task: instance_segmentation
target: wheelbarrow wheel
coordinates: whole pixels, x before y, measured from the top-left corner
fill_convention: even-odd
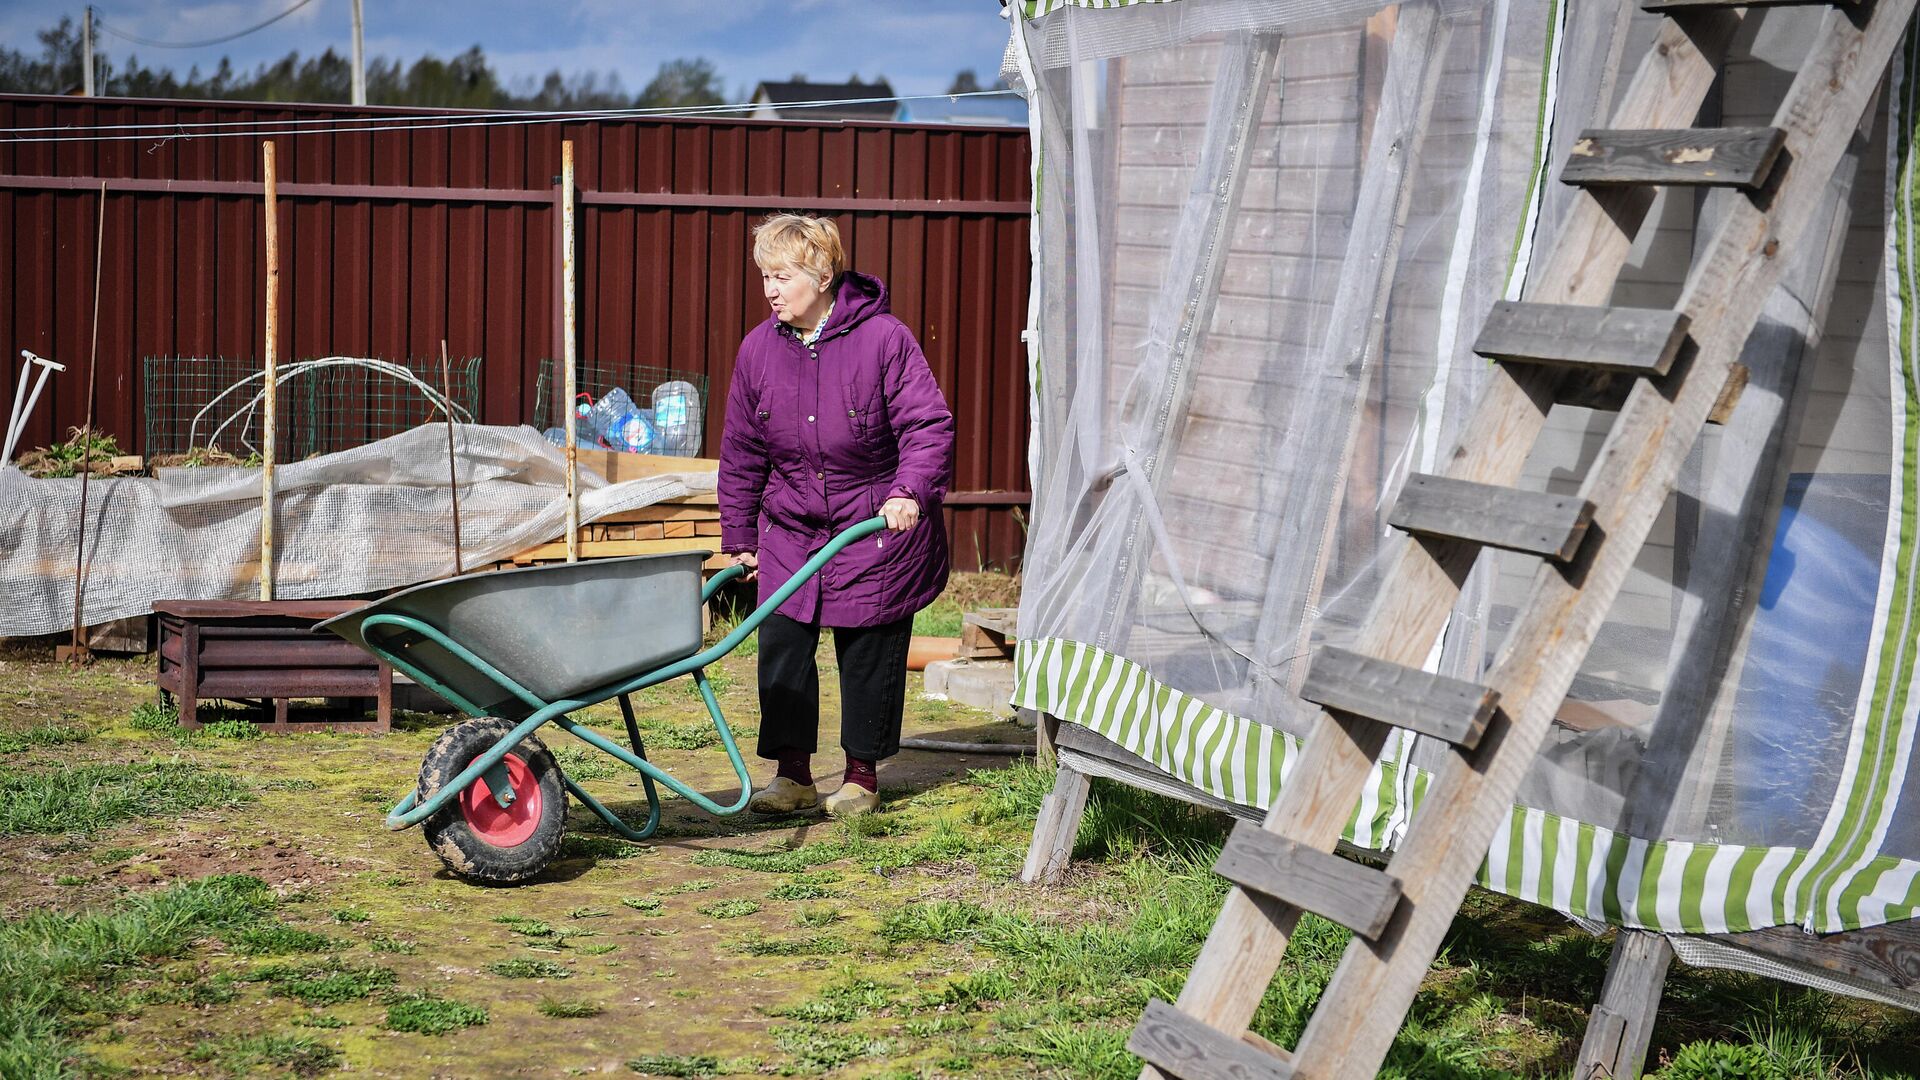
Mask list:
[[[478,779],[422,824],[428,845],[451,871],[465,878],[488,884],[512,884],[532,878],[541,872],[561,848],[568,806],[562,775],[550,752],[537,737],[528,735],[503,760],[516,797],[508,807],[500,807],[484,777]],[[421,766],[418,786],[421,800],[428,799],[509,734],[515,725],[502,718],[468,720],[444,732],[429,750]]]

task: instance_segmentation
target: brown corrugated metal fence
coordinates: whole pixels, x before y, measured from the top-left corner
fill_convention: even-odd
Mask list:
[[[1017,564],[1024,536],[1010,496],[965,493],[1026,492],[1026,384],[1022,330],[1028,287],[1028,136],[1021,130],[665,118],[355,131],[354,119],[419,115],[419,111],[0,96],[0,129],[52,128],[0,137],[0,339],[9,357],[0,392],[10,402],[23,347],[70,366],[51,383],[23,443],[35,447],[81,422],[92,304],[97,188],[107,180],[99,355],[98,424],[132,450],[143,447],[141,361],[149,356],[261,356],[264,330],[261,144],[255,125],[316,129],[276,135],[281,216],[283,359],[346,353],[393,359],[436,355],[442,338],[454,356],[483,356],[482,418],[488,423],[528,423],[539,362],[559,352],[555,247],[561,140],[576,143],[580,357],[705,373],[711,381],[707,453],[713,452],[737,342],[766,313],[749,250],[751,223],[772,210],[832,214],[848,242],[854,267],[887,279],[895,312],[918,336],[958,420],[956,504],[949,512],[957,567]],[[172,138],[178,124],[231,124],[223,138]],[[46,142],[78,134],[138,136]]]

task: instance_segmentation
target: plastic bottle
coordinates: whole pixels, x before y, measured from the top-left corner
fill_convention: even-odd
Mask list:
[[[638,453],[653,452],[658,436],[649,411],[637,408],[631,398],[623,388],[615,388],[601,397],[592,407],[593,421],[603,445],[618,451]]]
[[[659,453],[683,456],[697,456],[701,442],[703,414],[698,390],[690,382],[675,380],[660,384],[652,392],[651,401],[655,424],[660,438]]]

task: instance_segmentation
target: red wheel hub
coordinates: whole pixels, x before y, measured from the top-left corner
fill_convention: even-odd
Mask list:
[[[518,754],[508,753],[503,760],[516,799],[505,809],[496,802],[485,777],[479,778],[460,794],[458,801],[463,817],[476,837],[496,847],[515,847],[532,836],[542,815],[542,793],[525,761]]]

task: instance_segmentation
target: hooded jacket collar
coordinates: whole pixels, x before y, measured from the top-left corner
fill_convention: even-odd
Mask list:
[[[889,294],[885,283],[876,277],[850,270],[843,273],[835,295],[833,308],[818,340],[822,341],[846,331],[876,315],[890,314]],[[800,333],[790,326],[775,319],[777,331],[797,339]]]

